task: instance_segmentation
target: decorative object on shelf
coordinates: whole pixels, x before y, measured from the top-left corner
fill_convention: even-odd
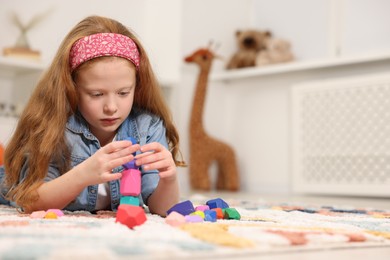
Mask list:
[[[20,35],[17,40],[13,47],[7,47],[3,49],[3,55],[12,57],[21,58],[31,59],[36,60],[40,60],[40,51],[31,49],[30,45],[27,38],[27,33],[39,23],[47,16],[48,12],[44,12],[46,13],[35,15],[27,24],[23,24],[21,20],[17,14],[13,13],[11,17],[14,24],[18,27],[20,31]]]
[[[255,65],[257,54],[261,51],[266,49],[266,41],[271,37],[271,33],[268,31],[264,31],[253,29],[247,30],[238,30],[235,35],[238,49],[232,56],[227,64],[226,69],[235,69],[249,67],[254,67]]]
[[[40,52],[36,50],[26,49],[28,48],[16,47],[7,47],[3,49],[3,55],[7,57],[12,57],[19,58],[36,60],[40,60]]]
[[[190,121],[190,163],[189,167],[191,188],[199,190],[211,190],[211,184],[210,178],[208,170],[213,161],[217,161],[218,173],[216,183],[217,190],[224,190],[237,191],[239,188],[239,176],[235,154],[234,150],[228,145],[208,135],[205,130],[203,124],[203,113],[207,89],[208,79],[213,60],[217,56],[208,48],[202,48],[185,58],[185,61],[189,63],[196,63],[200,68],[200,70],[194,96]]]
[[[271,38],[266,39],[266,48],[258,52],[256,58],[256,63],[255,61],[256,66],[263,66],[267,65],[272,64],[287,62],[294,60],[294,56],[291,50],[291,45],[288,41],[283,39],[270,37]]]
[[[21,113],[21,107],[17,107],[17,106],[11,103],[12,104],[4,103],[0,103],[0,117],[19,117]]]

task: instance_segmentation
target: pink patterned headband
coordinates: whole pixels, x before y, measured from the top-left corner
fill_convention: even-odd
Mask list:
[[[129,60],[135,65],[138,70],[139,64],[140,59],[138,50],[136,45],[134,41],[128,37],[121,34],[109,33],[99,33],[87,36],[86,36],[76,41],[73,45],[70,51],[70,66],[72,72],[79,66],[83,63],[94,58],[105,56],[112,56],[121,57]]]

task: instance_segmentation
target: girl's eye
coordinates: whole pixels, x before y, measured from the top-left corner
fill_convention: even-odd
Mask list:
[[[93,97],[98,97],[104,95],[101,93],[91,93],[90,95]]]
[[[118,93],[120,94],[118,95],[122,96],[126,96],[130,93],[126,91],[122,91]]]

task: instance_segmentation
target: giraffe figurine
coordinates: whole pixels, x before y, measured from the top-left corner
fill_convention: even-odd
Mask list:
[[[200,70],[195,91],[189,127],[190,127],[190,161],[189,166],[191,188],[198,190],[212,190],[209,172],[209,168],[212,162],[216,161],[218,168],[216,184],[216,190],[222,190],[237,191],[239,188],[239,180],[237,164],[234,150],[227,144],[208,135],[205,130],[203,124],[203,113],[205,102],[209,74],[215,55],[207,48],[202,48],[185,58],[186,63],[196,63],[200,68]]]

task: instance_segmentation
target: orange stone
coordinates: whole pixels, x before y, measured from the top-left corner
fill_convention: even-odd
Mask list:
[[[58,218],[57,214],[56,214],[53,212],[48,212],[45,216],[44,218],[47,219],[57,219]]]

